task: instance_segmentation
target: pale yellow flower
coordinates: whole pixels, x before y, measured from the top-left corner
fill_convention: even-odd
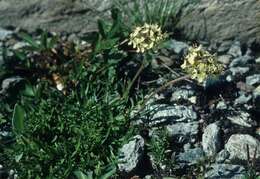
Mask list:
[[[143,53],[148,50],[153,48],[157,45],[163,40],[165,39],[167,35],[166,34],[162,32],[161,27],[160,27],[156,24],[149,24],[145,23],[144,25],[140,27],[136,27],[129,37],[129,41],[128,45],[132,45],[135,50],[136,48],[136,52],[141,53],[139,52]]]
[[[219,63],[217,61],[215,55],[210,54],[208,51],[202,49],[202,46],[198,46],[200,47],[192,47],[190,48],[188,53],[185,57],[183,64],[182,63],[181,68],[185,70],[189,75],[190,73],[191,78],[196,80],[200,83],[202,83],[207,77],[212,75],[216,75],[222,72],[223,70],[223,66]]]

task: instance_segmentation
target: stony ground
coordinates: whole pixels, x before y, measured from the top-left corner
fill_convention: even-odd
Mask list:
[[[225,65],[226,69],[218,80],[199,86],[191,81],[183,81],[173,85],[154,97],[143,111],[144,114],[134,118],[133,122],[138,127],[142,129],[140,135],[135,136],[133,140],[123,146],[121,150],[121,163],[117,166],[123,178],[129,178],[134,176],[144,177],[146,178],[178,175],[196,176],[201,175],[202,178],[242,178],[253,161],[255,170],[259,175],[260,167],[260,58],[255,50],[246,46],[241,45],[237,40],[230,43],[223,43],[218,46],[211,45],[201,42],[207,50],[218,54],[218,60]],[[174,60],[180,60],[192,44],[191,42],[184,42],[172,40],[171,47],[163,52],[161,58],[168,66],[172,65]],[[146,141],[152,139],[157,139],[161,137],[160,132],[166,132],[168,144],[164,150],[167,154],[160,164],[155,161],[156,155],[149,153],[148,147]],[[15,31],[0,29],[0,48],[5,43],[9,48],[16,49],[21,48],[24,44],[15,39]],[[1,95],[5,94],[8,87],[22,78],[15,76],[6,79],[2,81],[0,92]],[[155,81],[155,86],[160,86],[168,79],[160,78]],[[74,35],[66,37],[71,41],[79,39]],[[154,61],[153,68],[163,68]],[[1,135],[6,135],[5,131],[1,131]],[[0,65],[3,63],[0,55]],[[171,78],[177,78],[172,73]]]
[[[238,41],[234,41],[231,45],[221,44],[219,48],[205,45],[206,48],[218,54],[218,60],[226,66],[226,69],[219,79],[211,84],[207,84],[203,87],[199,87],[189,82],[184,82],[176,84],[156,96],[147,108],[148,115],[143,115],[136,119],[137,125],[145,126],[146,133],[136,137],[122,148],[123,159],[126,163],[119,165],[119,169],[126,174],[130,174],[142,175],[145,170],[149,174],[149,169],[148,165],[139,165],[140,162],[147,159],[144,141],[150,138],[158,138],[158,132],[163,131],[167,131],[168,137],[170,144],[167,149],[169,156],[166,160],[172,162],[173,166],[166,165],[162,163],[159,167],[163,172],[158,174],[169,173],[173,175],[178,173],[182,176],[187,175],[192,175],[197,176],[195,170],[203,166],[202,173],[202,178],[243,178],[250,165],[254,162],[255,171],[260,171],[260,60],[250,48],[242,47]],[[172,40],[172,47],[169,51],[172,56],[167,56],[171,59],[177,56],[180,57],[186,52],[189,45],[183,42]],[[154,166],[153,155],[148,154],[150,159],[151,165]],[[157,83],[164,79],[158,79]],[[192,168],[194,172],[189,172]]]

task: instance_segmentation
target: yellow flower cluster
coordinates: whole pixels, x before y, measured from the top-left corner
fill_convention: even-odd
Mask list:
[[[151,49],[164,39],[165,39],[167,35],[164,33],[162,33],[161,27],[160,27],[156,24],[149,24],[145,23],[144,25],[140,27],[136,27],[132,33],[131,32],[130,37],[128,45],[133,45],[133,48],[135,48],[139,54],[139,52],[143,53],[148,50]]]
[[[202,47],[201,45],[197,47],[192,47],[190,48],[188,53],[184,60],[184,62],[181,66],[181,68],[185,70],[188,74],[190,74],[192,79],[196,79],[199,83],[202,83],[207,77],[212,75],[216,75],[222,72],[223,70],[223,65],[217,62],[215,55],[210,54],[208,51],[202,49]]]

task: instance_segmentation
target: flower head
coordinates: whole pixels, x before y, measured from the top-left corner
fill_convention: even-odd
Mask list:
[[[202,83],[207,77],[212,75],[216,75],[222,72],[223,70],[223,65],[217,62],[215,55],[210,54],[208,51],[202,49],[202,46],[197,46],[199,47],[191,47],[189,50],[189,51],[184,60],[184,62],[181,66],[181,68],[185,70],[188,74],[190,74],[192,79],[196,79],[199,83]]]
[[[166,34],[164,33],[162,33],[161,27],[160,27],[156,24],[149,24],[145,23],[144,25],[140,27],[136,27],[132,33],[130,35],[129,41],[128,45],[133,45],[133,48],[135,48],[139,54],[139,52],[143,53],[148,50],[151,49],[164,39],[166,38]]]

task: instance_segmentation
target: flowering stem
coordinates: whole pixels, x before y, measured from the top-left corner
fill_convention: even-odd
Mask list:
[[[114,46],[114,48],[119,47],[119,46],[124,44],[125,43],[129,41],[130,40],[126,39],[125,40]]]
[[[144,101],[141,107],[136,114],[140,113],[145,107],[145,106],[150,99],[156,94],[162,91],[171,85],[172,85],[181,81],[186,80],[190,78],[190,75],[184,75],[186,76],[182,76],[176,79],[170,81],[166,83],[160,87],[158,88],[149,95]]]
[[[137,72],[132,80],[128,86],[125,93],[124,93],[123,97],[124,99],[127,98],[128,100],[128,96],[132,87],[134,83],[137,79],[139,75],[140,75],[143,70],[145,66],[144,61],[139,68]]]
[[[172,73],[178,77],[183,76],[181,75],[180,74],[176,72],[168,66],[163,62],[161,62],[162,65]],[[189,78],[183,80],[186,80],[184,81],[192,82]]]
[[[146,104],[149,99],[150,99],[156,94],[162,91],[168,87],[169,86],[184,80],[188,79],[190,76],[191,75],[187,75],[180,77],[176,79],[170,81],[158,88],[153,92],[149,95],[145,101]]]

